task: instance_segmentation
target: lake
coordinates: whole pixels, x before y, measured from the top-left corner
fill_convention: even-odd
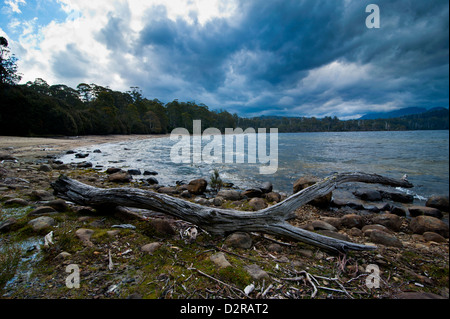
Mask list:
[[[403,190],[407,192],[411,192],[419,199],[424,199],[434,194],[440,195],[449,194],[449,131],[412,131],[390,132],[334,132],[312,133],[286,133],[278,134],[278,169],[276,173],[262,176],[258,169],[263,165],[259,163],[228,164],[222,163],[207,164],[203,163],[176,164],[171,161],[170,153],[172,148],[177,142],[167,137],[113,144],[101,144],[76,151],[89,152],[88,161],[105,169],[109,167],[133,168],[156,171],[160,174],[156,177],[161,185],[174,185],[178,181],[188,181],[198,178],[204,178],[208,180],[215,167],[224,181],[233,183],[241,188],[255,187],[266,181],[272,182],[275,191],[291,194],[294,181],[302,175],[315,175],[319,177],[325,177],[333,173],[353,172],[357,171],[378,174],[399,179],[405,174],[415,186],[412,190]],[[61,160],[66,163],[74,163],[86,160],[76,159],[73,155],[64,155]],[[93,153],[94,149],[100,149],[102,153]]]

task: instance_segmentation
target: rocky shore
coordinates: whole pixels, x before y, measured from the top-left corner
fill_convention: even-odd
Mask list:
[[[0,298],[209,298],[273,298],[277,299],[316,298],[372,299],[449,298],[448,270],[449,258],[448,196],[435,196],[422,204],[406,193],[392,188],[354,183],[345,185],[299,209],[291,223],[304,229],[340,239],[377,246],[374,252],[350,252],[346,255],[335,255],[306,244],[254,233],[235,233],[223,238],[211,235],[191,224],[151,211],[128,209],[112,213],[101,212],[56,198],[50,184],[62,174],[87,184],[103,188],[120,187],[136,187],[179,197],[199,204],[245,211],[256,211],[277,203],[291,195],[274,192],[271,183],[262,183],[258,188],[244,189],[226,182],[220,190],[211,188],[210,180],[200,179],[169,185],[158,185],[158,172],[131,169],[91,167],[87,154],[74,152],[73,157],[86,157],[86,163],[66,164],[57,160],[57,154],[72,150],[73,145],[58,146],[57,151],[43,148],[33,154],[21,152],[13,145],[0,144]],[[293,186],[293,194],[313,184],[319,180],[312,176],[300,176]],[[79,268],[80,287],[76,289],[67,284],[69,265]],[[369,285],[374,265],[379,271],[379,286]]]

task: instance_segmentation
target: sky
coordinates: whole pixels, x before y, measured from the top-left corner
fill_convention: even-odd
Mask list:
[[[74,88],[80,83],[92,83],[124,92],[137,85],[145,97],[167,103],[175,99],[206,104],[212,111],[221,109],[246,117],[267,115],[320,117],[336,116],[342,119],[358,118],[369,112],[385,112],[407,107],[449,107],[449,2],[445,0],[172,0],[0,0],[0,35],[5,37],[18,60],[19,71],[23,77],[21,84],[41,77],[51,85],[64,84]],[[379,28],[368,28],[366,20],[372,21],[374,11],[365,12],[370,3],[379,7]]]

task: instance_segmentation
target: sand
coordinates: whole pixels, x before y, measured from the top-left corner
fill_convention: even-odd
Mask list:
[[[100,144],[109,143],[140,140],[145,139],[165,137],[169,135],[105,135],[103,136],[84,136],[70,137],[52,138],[28,137],[0,136],[0,153],[4,153],[9,154],[17,158],[35,158],[44,157],[48,155],[58,155],[68,150]]]

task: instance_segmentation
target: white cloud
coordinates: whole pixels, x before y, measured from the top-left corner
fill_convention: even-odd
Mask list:
[[[5,0],[4,3],[6,5],[10,8],[7,9],[14,13],[21,14],[20,5],[26,5],[26,1],[24,0]]]

